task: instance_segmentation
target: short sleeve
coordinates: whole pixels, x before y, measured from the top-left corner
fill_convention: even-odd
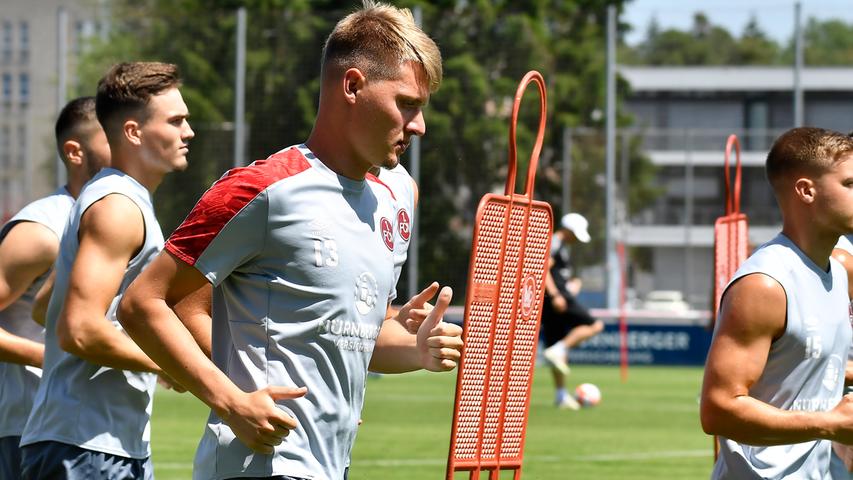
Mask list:
[[[263,249],[266,236],[268,217],[268,198],[266,189],[270,182],[265,176],[248,168],[232,170],[218,181],[205,193],[187,217],[166,242],[165,249],[186,263],[195,267],[214,285],[219,285],[227,276],[254,257]]]

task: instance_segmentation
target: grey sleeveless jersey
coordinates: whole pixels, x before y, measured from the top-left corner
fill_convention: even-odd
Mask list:
[[[34,396],[41,376],[41,369],[34,367],[17,364],[0,362],[0,437],[21,435],[32,405]],[[51,194],[29,204],[9,220],[0,231],[0,243],[13,227],[20,222],[34,222],[43,225],[53,232],[59,242],[75,200],[63,186]],[[35,295],[41,287],[49,272],[47,272],[34,281],[32,285],[14,302],[0,312],[0,327],[17,336],[41,343],[44,341],[44,328],[33,320],[31,314]]]
[[[169,252],[200,271],[213,284],[212,331],[213,360],[238,387],[249,392],[271,385],[309,388],[306,397],[276,402],[280,408],[296,419],[298,426],[271,455],[256,454],[243,444],[214,412],[210,415],[195,458],[194,478],[201,480],[282,475],[319,480],[342,480],[357,430],[364,397],[367,369],[393,287],[394,215],[396,211],[391,192],[372,175],[362,182],[338,176],[303,146],[287,149],[250,166],[231,170],[209,189],[165,245]]]
[[[122,329],[116,318],[116,308],[125,289],[162,248],[163,236],[155,216],[149,192],[133,178],[115,169],[105,168],[87,183],[74,207],[61,243],[57,261],[55,287],[48,307],[46,323],[44,375],[22,438],[22,445],[51,440],[75,445],[85,449],[134,458],[150,457],[150,417],[156,374],[118,370],[97,365],[66,352],[59,347],[56,334],[56,324],[68,289],[69,275],[79,247],[78,234],[80,219],[90,206],[110,194],[121,194],[132,200],[141,211],[145,225],[145,239],[139,253],[128,264],[121,285],[106,314],[118,330]]]
[[[846,359],[853,336],[848,314],[847,274],[837,260],[831,259],[829,273],[816,265],[787,237],[781,234],[755,252],[736,272],[732,281],[753,273],[762,273],[773,278],[784,288],[787,298],[787,322],[784,334],[771,345],[765,368],[760,377],[750,390],[750,396],[780,409],[796,411],[827,411],[835,407],[841,399]],[[720,437],[720,454],[711,477],[715,479],[830,479],[831,441],[817,440],[790,445],[770,446],[750,446]]]
[[[395,216],[394,229],[395,238],[394,245],[394,285],[398,284],[402,268],[406,261],[414,222],[415,208],[415,198],[414,181],[407,170],[399,163],[394,169],[381,168],[378,176],[379,180],[388,186],[393,193],[397,204],[397,211]],[[391,297],[396,299],[396,291]]]

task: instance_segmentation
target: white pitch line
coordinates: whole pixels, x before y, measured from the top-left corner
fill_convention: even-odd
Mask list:
[[[681,450],[646,452],[630,452],[609,454],[574,456],[569,457],[537,455],[529,455],[524,457],[524,461],[528,463],[589,462],[605,462],[644,461],[658,459],[694,458],[711,457],[711,452],[707,449],[699,450]],[[388,459],[362,460],[353,463],[354,468],[365,466],[385,468],[429,466],[437,466],[446,465],[447,460],[442,458],[425,458],[417,459],[412,458],[408,459]],[[192,462],[155,462],[155,467],[168,470],[180,470],[192,468]]]
[[[710,457],[712,453],[709,448],[699,450],[681,450],[667,451],[647,452],[623,453],[578,456],[565,459],[570,461],[605,462],[632,461],[630,460],[639,461],[669,458],[687,458]]]

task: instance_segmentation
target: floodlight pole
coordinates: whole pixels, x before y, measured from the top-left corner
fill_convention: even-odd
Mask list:
[[[616,119],[615,77],[616,57],[616,26],[617,14],[615,5],[609,5],[607,9],[606,102],[606,179],[605,202],[606,212],[605,219],[606,243],[605,247],[606,257],[606,300],[608,309],[617,308],[618,304],[620,270],[616,250],[615,211],[615,155],[616,141],[615,137]]]
[[[59,6],[57,13],[57,62],[56,66],[57,70],[57,116],[66,103],[67,85],[67,79],[68,33],[67,29],[68,25],[68,13],[64,6]],[[65,186],[67,180],[65,167],[63,162],[57,153],[56,160],[56,175],[57,187]]]
[[[246,53],[246,28],[247,16],[245,7],[240,7],[237,12],[236,52],[235,73],[234,151],[233,167],[240,167],[245,165],[245,140],[245,83],[246,63],[245,59]]]
[[[571,203],[572,145],[572,129],[566,126],[563,130],[562,145],[563,145],[562,160],[562,189],[561,216],[570,213]]]
[[[416,209],[413,209],[411,221],[411,235],[407,262],[408,266],[407,275],[407,298],[411,298],[418,293],[419,259],[419,214]],[[410,150],[410,174],[416,185],[420,186],[421,142],[421,137],[416,135],[411,137],[409,152]],[[414,6],[412,12],[415,21],[418,26],[422,26],[422,10],[420,6]]]
[[[793,75],[794,113],[794,127],[799,127],[804,125],[804,95],[801,77],[802,73],[804,60],[803,43],[803,33],[801,25],[801,4],[798,0],[794,5],[794,16],[795,20],[794,31],[795,53],[795,61]]]

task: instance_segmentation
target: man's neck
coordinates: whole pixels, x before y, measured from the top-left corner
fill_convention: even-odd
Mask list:
[[[810,259],[819,267],[825,271],[829,271],[829,261],[832,251],[838,240],[839,235],[837,235],[812,228],[798,228],[787,223],[784,223],[782,233],[786,236]]]
[[[138,159],[118,158],[118,160],[114,155],[111,167],[131,177],[144,187],[152,194],[156,191],[157,187],[161,184],[165,174],[144,169],[144,163]]]
[[[369,164],[361,165],[357,162],[353,161],[354,155],[350,152],[343,151],[339,148],[329,147],[332,143],[322,141],[322,136],[316,136],[313,131],[312,134],[306,142],[306,146],[317,156],[317,158],[331,170],[341,176],[355,180],[364,180],[365,177],[369,170]]]

